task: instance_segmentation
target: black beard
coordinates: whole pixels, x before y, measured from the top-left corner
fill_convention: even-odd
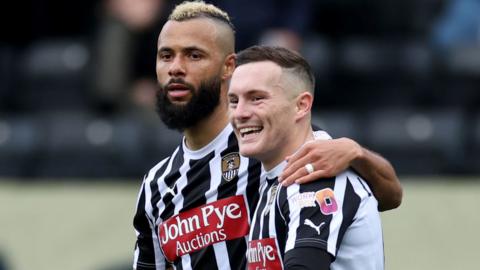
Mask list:
[[[182,132],[187,128],[189,128],[195,125],[200,121],[210,116],[218,105],[220,101],[221,83],[220,78],[212,78],[202,82],[197,90],[192,85],[187,83],[182,80],[172,80],[168,83],[180,83],[186,85],[191,92],[191,98],[186,105],[179,105],[173,104],[168,98],[166,89],[168,84],[164,86],[160,85],[160,89],[157,93],[157,112],[165,125],[171,129],[176,129]]]

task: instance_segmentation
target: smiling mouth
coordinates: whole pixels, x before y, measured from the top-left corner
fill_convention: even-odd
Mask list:
[[[256,134],[260,133],[263,129],[264,128],[259,126],[257,127],[250,127],[240,128],[239,131],[241,137],[243,138],[249,135]]]

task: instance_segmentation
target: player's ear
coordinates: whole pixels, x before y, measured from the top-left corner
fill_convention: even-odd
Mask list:
[[[298,120],[303,119],[306,115],[310,114],[313,102],[313,95],[309,92],[301,92],[296,99],[296,120]]]
[[[229,80],[231,77],[235,68],[236,60],[236,55],[233,53],[230,54],[226,56],[228,57],[225,58],[223,71],[222,79],[225,80]]]

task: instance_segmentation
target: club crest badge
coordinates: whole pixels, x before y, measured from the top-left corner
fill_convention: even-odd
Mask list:
[[[267,203],[266,209],[264,213],[264,216],[267,216],[274,201],[275,200],[278,188],[278,184],[273,184],[271,188],[270,189],[270,195],[269,199]]]
[[[222,172],[222,176],[225,181],[230,181],[238,175],[238,173],[240,165],[240,157],[238,152],[233,152],[235,153],[230,153],[222,157],[221,168]]]

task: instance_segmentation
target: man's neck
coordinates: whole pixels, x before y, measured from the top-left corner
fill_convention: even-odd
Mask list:
[[[302,127],[297,126],[292,129],[289,139],[277,148],[277,153],[274,155],[272,155],[272,158],[268,160],[261,160],[265,170],[270,171],[282,162],[287,156],[292,155],[302,147],[305,143],[314,139],[313,132],[311,126],[305,125]]]
[[[199,121],[196,125],[184,130],[184,134],[187,147],[192,150],[196,150],[200,149],[205,146],[213,140],[228,124],[227,107],[221,103],[212,114],[206,118]]]

